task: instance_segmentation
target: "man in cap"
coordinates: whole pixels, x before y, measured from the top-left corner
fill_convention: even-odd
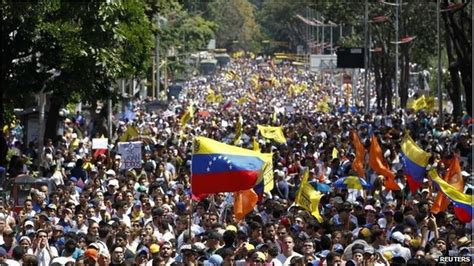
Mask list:
[[[148,265],[148,263],[150,259],[150,253],[149,249],[146,246],[142,246],[137,252],[135,258],[128,261],[132,263],[131,264],[142,266]]]
[[[186,244],[182,246],[180,251],[181,253],[182,259],[182,263],[185,265],[193,266],[198,264],[198,251],[196,246],[188,244]]]
[[[207,241],[205,242],[206,248],[205,252],[207,256],[208,257],[215,253],[219,248],[220,247],[219,244],[222,239],[222,237],[218,232],[214,231],[208,231],[207,234]]]

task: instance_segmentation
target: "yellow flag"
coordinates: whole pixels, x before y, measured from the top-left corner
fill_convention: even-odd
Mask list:
[[[332,151],[332,159],[334,159],[338,158],[338,150],[334,147]]]
[[[237,105],[241,105],[247,102],[248,100],[246,96],[242,96],[244,97],[239,98],[237,102]]]
[[[312,214],[319,222],[323,222],[323,219],[320,214],[319,209],[319,203],[321,198],[323,194],[315,189],[312,185],[308,183],[309,171],[308,167],[306,169],[302,181],[300,185],[300,189],[298,190],[297,195],[295,202],[297,205],[302,207]]]
[[[125,142],[130,140],[134,137],[138,136],[139,134],[138,129],[133,126],[129,125],[126,130],[119,139],[120,142]]]
[[[251,77],[250,82],[251,86],[255,88],[257,91],[259,88],[259,76],[256,74],[255,74]]]
[[[223,97],[222,94],[219,93],[219,94],[215,96],[215,101],[214,99],[215,103],[219,103],[223,101]]]
[[[272,123],[275,124],[277,120],[277,116],[278,114],[276,110],[275,110],[272,116]]]
[[[271,153],[264,153],[265,165],[262,172],[263,173],[264,185],[264,192],[269,192],[273,190],[274,186],[273,167],[273,154]]]
[[[241,115],[240,114],[236,123],[236,129],[235,136],[233,142],[234,145],[238,145],[240,143],[242,134],[243,119]]]
[[[434,97],[427,97],[424,95],[422,95],[422,96],[413,101],[408,103],[407,105],[408,107],[413,109],[416,111],[418,111],[422,109],[429,111],[433,110],[435,106],[435,101]]]
[[[328,103],[326,99],[325,100],[318,102],[317,106],[316,107],[316,111],[319,112],[326,113],[330,112],[330,108]]]
[[[304,184],[308,183],[309,175],[309,169],[310,168],[306,167],[303,174],[303,177],[300,184],[300,188],[297,193],[295,200],[295,202],[298,202],[300,197],[301,197],[302,189],[301,189]]]
[[[254,151],[260,151],[259,143],[258,142],[256,138],[257,137],[253,137],[252,146]]]
[[[225,75],[225,79],[228,81],[234,80],[238,80],[241,81],[241,78],[239,74],[233,70],[229,70]]]
[[[211,103],[215,102],[216,98],[214,91],[210,90],[209,90],[207,95],[206,100],[207,103]]]
[[[284,135],[283,130],[281,126],[277,127],[267,126],[257,125],[258,129],[260,133],[264,138],[271,139],[279,143],[286,143],[286,139]]]
[[[181,118],[181,124],[182,126],[186,125],[189,120],[193,117],[194,113],[194,111],[192,106],[189,106],[186,111]]]

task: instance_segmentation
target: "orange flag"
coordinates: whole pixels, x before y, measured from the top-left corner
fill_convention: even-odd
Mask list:
[[[371,143],[369,153],[369,165],[376,173],[385,177],[385,188],[388,190],[400,190],[400,188],[395,181],[395,175],[389,168],[382,154],[382,150],[378,143],[377,139],[374,134],[371,139]]]
[[[236,218],[238,221],[242,220],[245,216],[246,215],[252,211],[256,204],[258,200],[258,196],[253,189],[247,189],[249,190],[237,191],[239,192],[234,192],[234,214]]]
[[[358,176],[361,177],[365,177],[364,164],[365,156],[366,152],[365,148],[361,142],[358,135],[354,129],[352,132],[351,130],[351,136],[354,148],[355,148],[356,152],[355,158],[353,163],[352,164],[352,169],[357,172]]]
[[[447,172],[444,179],[447,183],[451,185],[459,191],[463,192],[464,186],[464,182],[462,177],[460,164],[458,156],[455,155],[451,161]],[[436,197],[432,207],[431,212],[435,213],[442,212],[446,210],[450,202],[450,201],[443,193],[439,192]]]

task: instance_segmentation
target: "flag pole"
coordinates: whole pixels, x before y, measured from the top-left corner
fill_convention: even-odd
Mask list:
[[[193,210],[194,212],[193,203],[192,195],[193,197],[192,190],[192,162],[194,154],[195,148],[195,138],[193,138],[192,147],[191,160],[190,175],[191,193],[191,197],[190,202],[191,200],[190,209],[189,218],[189,222],[188,231],[189,229],[188,236],[188,241],[191,241],[192,233],[191,235],[192,220]]]
[[[191,243],[192,233],[192,229],[191,231],[192,226],[192,222],[193,206],[193,201],[191,198],[191,206],[190,210],[191,210],[189,214],[189,224],[188,231],[189,229],[188,235],[188,239],[189,243]]]

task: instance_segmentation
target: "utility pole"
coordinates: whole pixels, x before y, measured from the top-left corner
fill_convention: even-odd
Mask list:
[[[395,96],[396,94],[395,101],[395,106],[397,106],[397,99],[400,103],[399,94],[399,82],[398,80],[399,62],[399,16],[400,0],[397,0],[395,8],[396,8],[395,21],[395,72],[395,83],[394,81],[395,87]]]
[[[368,36],[368,0],[365,0],[365,4],[364,25],[364,39],[365,43],[364,60],[364,65],[365,69],[364,76],[364,88],[365,94],[364,92],[365,98],[365,113],[368,114],[370,109],[369,106],[369,100],[368,79],[368,55],[369,51]]]
[[[109,143],[112,143],[113,136],[112,121],[112,97],[113,87],[111,86],[109,87],[109,91],[108,104],[107,102],[108,108],[108,116],[107,123],[109,139]]]
[[[324,43],[324,39],[325,35],[324,37],[325,32],[325,28],[324,21],[321,27],[322,27],[322,35],[321,48],[321,52],[322,50],[321,54],[324,54],[324,45],[325,47]]]
[[[440,29],[440,0],[437,0],[436,5],[437,3],[437,58],[438,62],[437,77],[437,89],[439,109],[439,124],[442,125],[444,120],[443,111],[442,93],[441,86],[441,50]]]
[[[156,96],[157,100],[160,99],[160,52],[159,54],[160,46],[160,33],[159,31],[156,35],[156,40],[155,38],[156,44],[155,50],[156,70]],[[156,16],[156,21],[158,29],[160,29],[160,16],[159,12]]]
[[[39,123],[38,144],[39,165],[42,166],[43,162],[44,139],[45,129],[45,118],[46,98],[46,93],[44,92],[45,86],[43,86],[43,87],[38,95],[39,117]]]
[[[333,52],[333,26],[335,26],[331,24],[331,28],[329,29],[331,29],[330,34],[330,54],[334,53]]]

